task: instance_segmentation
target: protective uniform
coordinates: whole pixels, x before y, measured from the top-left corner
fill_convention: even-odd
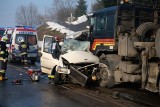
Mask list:
[[[60,38],[59,38],[57,39],[56,40],[56,47],[55,48],[56,52],[56,56],[59,60],[59,57],[61,53]],[[56,38],[57,38],[57,37],[56,36]]]
[[[0,70],[0,80],[3,81],[1,80],[6,80],[7,78],[6,76],[5,78],[5,73],[7,68],[7,64],[8,52],[7,48],[6,43],[8,39],[7,36],[3,36],[1,39],[0,44],[0,65],[1,63]]]
[[[27,63],[27,51],[28,47],[26,43],[25,44],[24,40],[21,40],[21,42],[19,46],[19,49],[21,53],[20,54],[22,57],[22,61],[23,63]]]

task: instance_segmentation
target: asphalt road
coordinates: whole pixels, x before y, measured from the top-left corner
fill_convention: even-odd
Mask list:
[[[38,82],[31,82],[30,79],[29,75],[27,73],[27,68],[32,66],[35,67],[39,67],[39,64],[35,66],[33,65],[22,65],[19,63],[16,63],[12,64],[8,64],[7,75],[9,79],[8,80],[4,82],[0,82],[0,107],[143,107],[143,105],[121,98],[113,98],[112,95],[113,90],[111,89],[98,88],[88,87],[83,87],[79,85],[67,84],[63,85],[55,86],[51,84],[48,84],[48,80],[46,75],[40,75],[40,81]],[[14,85],[13,86],[12,81],[16,79],[21,79],[22,81],[22,85]],[[155,97],[158,98],[160,97]]]

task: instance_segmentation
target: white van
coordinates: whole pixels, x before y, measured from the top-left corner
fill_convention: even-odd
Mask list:
[[[10,47],[9,50],[8,61],[10,62],[16,60],[21,60],[20,50],[19,49],[19,45],[22,39],[23,40],[28,44],[26,45],[29,45],[28,54],[27,53],[28,57],[28,61],[29,59],[33,65],[37,59],[38,55],[38,40],[37,33],[36,29],[31,27],[25,26],[17,26],[14,28],[10,28],[6,29],[6,32],[4,32],[8,35]]]

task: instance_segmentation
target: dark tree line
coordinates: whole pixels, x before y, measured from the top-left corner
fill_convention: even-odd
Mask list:
[[[71,16],[71,12],[74,17],[78,17],[87,14],[87,0],[53,0],[52,8],[48,9],[47,12],[48,14],[43,15],[39,13],[37,7],[31,3],[27,6],[26,5],[22,5],[17,9],[16,14],[16,21],[18,25],[24,25],[35,26],[40,25],[44,23],[48,20],[56,22],[64,22],[68,19],[67,18]],[[96,2],[93,4],[92,5],[92,12],[103,8],[117,5],[118,2],[120,2],[120,0],[94,0],[98,2]],[[157,3],[156,0],[154,0],[131,0],[134,2],[140,2],[147,5],[147,4],[152,5],[153,1],[155,1],[154,3],[160,5],[160,0],[157,0],[158,1]],[[156,8],[157,10],[157,7]]]

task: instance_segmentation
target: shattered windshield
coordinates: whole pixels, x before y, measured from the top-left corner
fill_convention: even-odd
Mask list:
[[[81,41],[73,39],[68,39],[66,40],[65,40],[62,46],[61,51],[62,53],[66,53],[68,51],[89,51],[90,46],[90,42],[88,41]]]

